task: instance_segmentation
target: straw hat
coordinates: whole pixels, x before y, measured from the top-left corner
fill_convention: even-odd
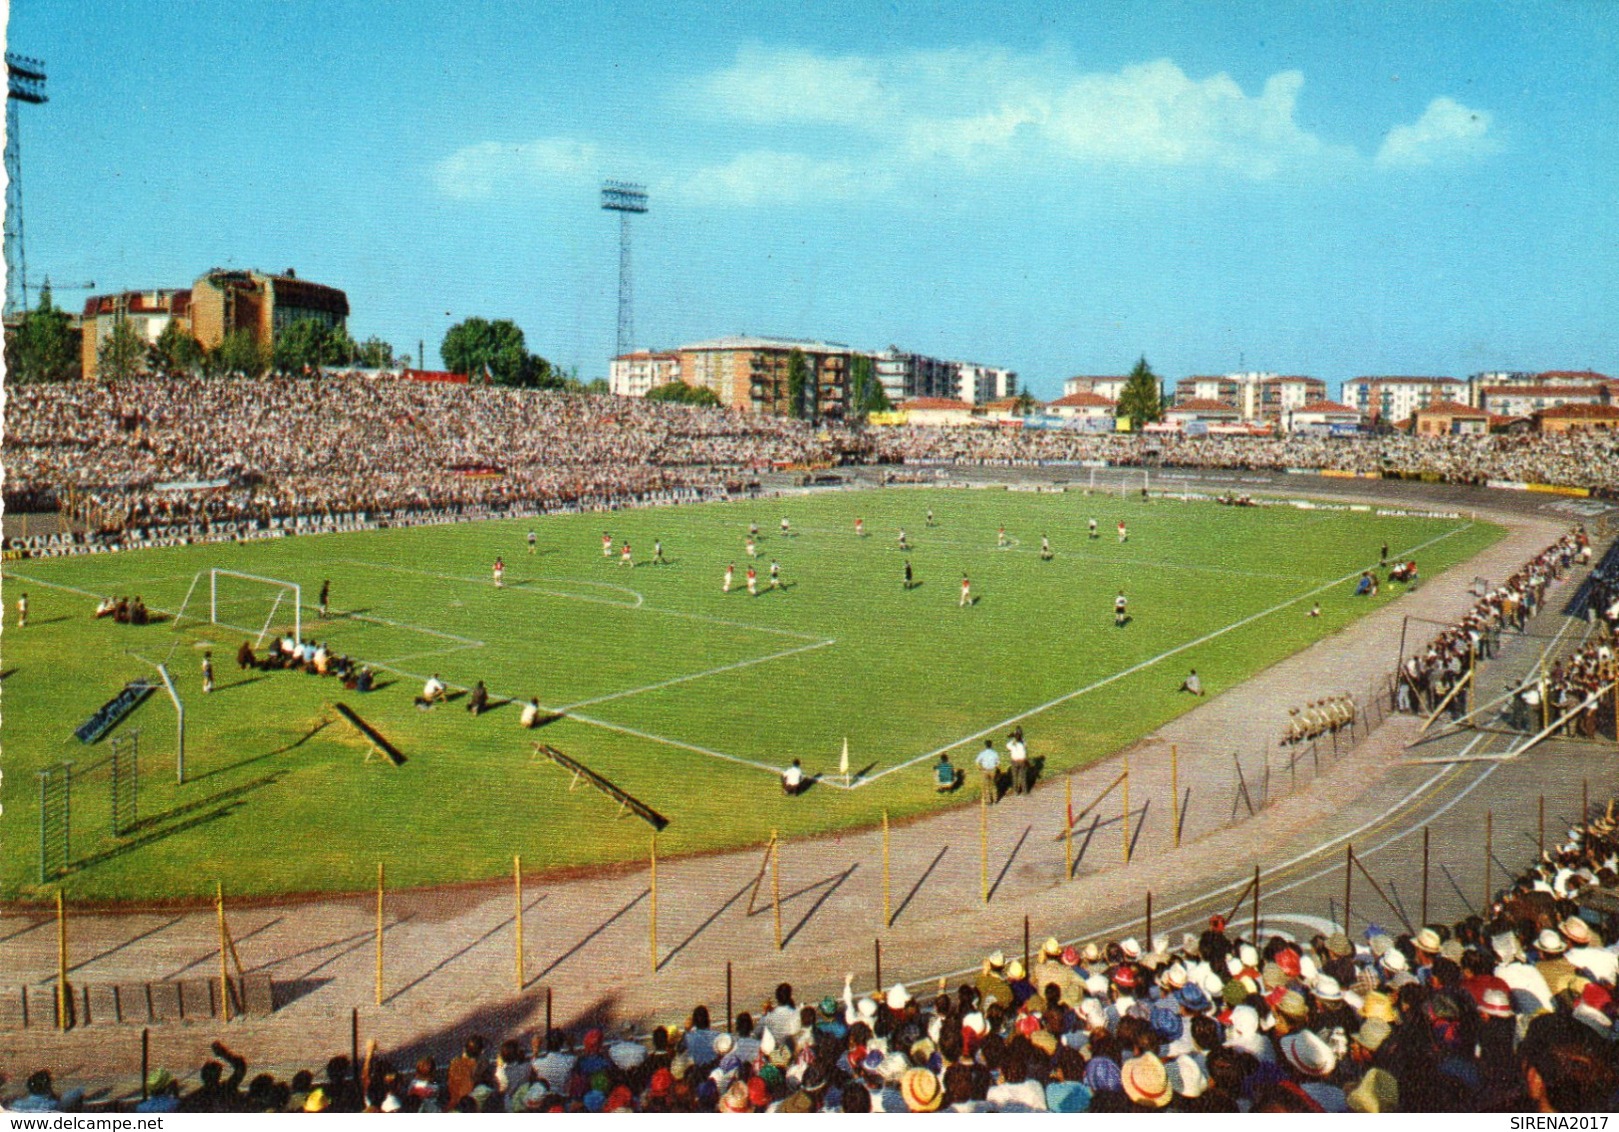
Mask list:
[[[1155,1055],[1148,1053],[1141,1056],[1126,1060],[1121,1067],[1121,1077],[1124,1091],[1132,1102],[1158,1108],[1168,1106],[1172,1095],[1165,1066]]]
[[[909,1112],[933,1112],[938,1110],[942,1101],[942,1090],[938,1079],[930,1070],[923,1068],[913,1068],[906,1071],[900,1079],[900,1092]]]

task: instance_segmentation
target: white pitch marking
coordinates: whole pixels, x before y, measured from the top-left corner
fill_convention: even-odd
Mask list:
[[[1234,630],[1287,608],[1359,576],[1363,571],[1355,570],[1313,589],[1264,610],[1250,615],[1192,641],[1182,644],[1094,682],[991,725],[972,734],[868,776],[854,787],[865,786],[889,774],[936,758],[941,754],[979,739],[1157,664],[1167,659],[1218,638]],[[1413,553],[1470,528],[1474,524],[1468,523],[1416,546],[1400,551],[1402,555]]]
[[[813,643],[717,667],[704,671],[676,677],[650,684],[571,703],[556,709],[565,712],[570,712],[574,709],[628,697],[719,674],[749,667],[835,644],[836,639],[824,639]]]

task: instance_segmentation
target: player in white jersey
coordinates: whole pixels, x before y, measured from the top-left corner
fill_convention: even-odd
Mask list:
[[[1041,542],[1040,558],[1043,560],[1051,560],[1054,556],[1047,536],[1042,535]]]
[[[1092,518],[1088,522],[1089,538],[1094,540],[1099,538],[1098,527],[1098,523],[1096,519]]]
[[[613,539],[610,533],[604,531],[602,538],[602,552],[604,558],[610,558],[612,553],[613,545]]]
[[[497,557],[493,565],[492,573],[494,586],[498,589],[503,587],[504,564],[502,558]]]
[[[1127,609],[1127,600],[1124,591],[1120,590],[1114,601],[1115,627],[1123,627],[1128,620]]]
[[[746,540],[745,547],[748,557],[753,558],[757,558],[757,551],[755,539],[751,536]]]
[[[911,549],[908,543],[905,530],[901,528],[898,533],[898,546],[900,550],[908,552]]]
[[[971,586],[969,577],[964,573],[962,577],[958,607],[966,607],[972,605]]]
[[[935,526],[935,519],[933,510],[930,507],[927,511],[926,520],[926,525],[929,529]]]
[[[734,564],[729,564],[725,570],[722,588],[722,593],[729,593],[734,577]]]
[[[661,540],[655,540],[654,547],[654,554],[652,560],[652,564],[668,564],[663,552]]]
[[[781,520],[780,527],[781,533],[784,538],[790,536],[790,524],[788,519],[785,515]]]
[[[770,566],[770,589],[776,589],[780,588],[780,569],[779,562],[773,559]]]
[[[527,532],[526,537],[528,552],[531,556],[537,554],[537,541],[536,534],[532,529]]]

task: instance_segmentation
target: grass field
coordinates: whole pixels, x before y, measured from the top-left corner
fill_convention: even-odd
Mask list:
[[[993,491],[901,490],[388,531],[21,563],[7,571],[3,693],[4,837],[0,842],[0,897],[39,899],[36,769],[71,759],[87,766],[111,741],[84,748],[71,733],[126,681],[152,672],[125,651],[169,662],[188,710],[188,783],[174,784],[174,711],[160,691],[112,733],[141,730],[141,826],[121,839],[109,834],[105,783],[85,781],[75,788],[71,871],[62,882],[78,900],[207,895],[219,877],[234,894],[365,889],[383,859],[392,884],[422,885],[499,875],[519,852],[529,868],[598,866],[643,857],[649,828],[550,764],[531,762],[531,742],[543,737],[673,819],[658,845],[666,855],[762,842],[773,827],[792,837],[971,801],[934,795],[929,754],[989,729],[999,745],[1012,719],[1049,704],[1023,720],[1031,755],[1053,772],[1098,759],[1194,705],[1175,689],[1191,665],[1216,694],[1399,594],[1394,586],[1373,600],[1351,598],[1352,575],[1375,563],[1380,542],[1418,558],[1428,578],[1501,536],[1491,525],[1347,512]],[[382,689],[357,697],[333,680],[289,672],[239,674],[232,660],[244,632],[188,619],[136,628],[91,619],[96,596],[139,593],[153,609],[177,610],[198,571],[217,566],[300,583],[307,635],[387,669]],[[494,696],[533,697],[567,715],[534,733],[520,730],[516,703],[472,720],[459,702],[420,712],[411,701],[432,671],[454,686],[485,680]],[[782,797],[775,774],[796,755],[810,772],[834,772],[845,737],[861,781],[851,790],[822,781],[796,800]],[[345,700],[409,757],[403,768],[364,759],[366,746],[326,705]],[[269,613],[273,590],[227,587],[220,619],[257,630]],[[748,522],[760,524],[759,576],[779,559],[785,588],[750,599],[742,583]],[[219,689],[200,693],[200,650],[212,645]],[[903,590],[899,527],[906,528],[918,586]],[[321,621],[313,608],[322,579],[331,579],[333,616]],[[1133,622],[1113,628],[1112,597],[1126,590]],[[17,591],[30,593],[30,626],[13,629]],[[493,588],[489,568],[498,554],[507,562],[505,589]],[[958,609],[958,585],[965,570],[978,603]],[[654,538],[662,538],[670,565],[649,565]],[[206,577],[187,611],[206,617]],[[737,586],[721,594],[725,563],[737,563]],[[633,544],[636,566],[620,566],[616,545]],[[966,767],[981,739],[951,752]],[[1041,533],[1051,537],[1055,559],[1039,559]],[[617,540],[611,559],[600,553],[604,528]],[[1121,546],[1112,527],[1122,516],[1131,535]],[[523,538],[532,527],[541,553],[529,556]],[[1093,514],[1103,537],[1085,537]]]

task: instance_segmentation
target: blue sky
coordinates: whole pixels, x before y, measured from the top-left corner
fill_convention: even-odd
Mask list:
[[[1043,396],[1069,374],[1122,372],[1142,353],[1167,378],[1247,367],[1341,380],[1363,374],[1591,367],[1619,375],[1619,6],[1600,0],[1530,3],[1154,3],[726,5],[197,3],[148,5],[13,0],[9,47],[48,61],[51,103],[22,109],[29,277],[115,288],[185,284],[208,266],[287,268],[349,292],[352,332],[435,353],[446,327],[468,315],[515,318],[535,350],[587,378],[604,375],[616,332],[617,223],[596,206],[602,177],[646,182],[653,211],[635,221],[637,344],[656,348],[738,331],[821,338],[1012,366]]]

